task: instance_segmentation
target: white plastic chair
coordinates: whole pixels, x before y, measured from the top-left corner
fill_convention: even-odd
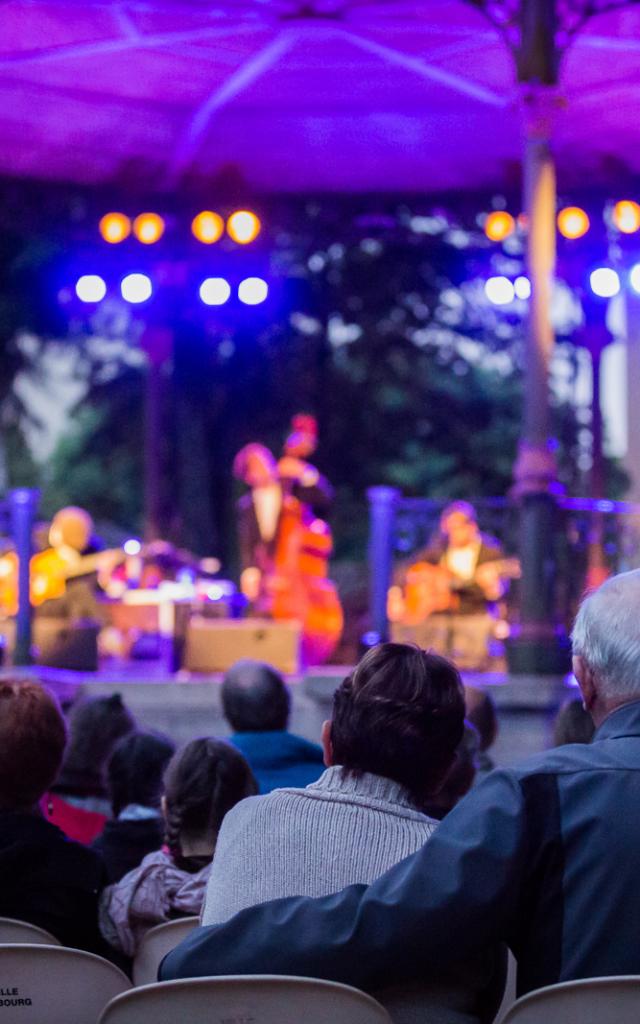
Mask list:
[[[505,986],[502,1000],[493,1024],[503,1024],[506,1016],[508,1012],[514,1004],[516,1000],[517,970],[517,963],[511,951],[509,951],[507,962],[507,974],[505,982]]]
[[[30,944],[61,945],[58,939],[44,929],[25,921],[0,916],[0,944]]]
[[[200,924],[197,916],[179,919],[158,925],[150,929],[143,937],[133,963],[133,981],[136,986],[144,985],[157,982],[158,968],[164,956],[172,950],[195,928]]]
[[[94,954],[61,946],[2,944],[0,948],[0,977],[2,984],[0,999],[0,1024],[45,1024],[95,1024],[104,1007],[117,995],[131,988],[131,982],[118,967]]]
[[[115,998],[100,1017],[99,1024],[174,1024],[185,1021],[191,1024],[210,1024],[214,1021],[249,1021],[253,1024],[392,1024],[387,1011],[373,998],[358,990],[345,985],[314,979],[280,976],[261,975],[243,977],[201,978],[164,982],[133,989]]]
[[[504,1018],[503,1024],[637,1024],[640,1019],[640,976],[621,976],[589,979],[566,982],[536,990],[524,996],[513,1005]]]

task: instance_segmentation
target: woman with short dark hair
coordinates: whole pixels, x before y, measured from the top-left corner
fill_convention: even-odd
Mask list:
[[[25,920],[48,930],[64,944],[102,953],[105,949],[97,928],[97,899],[105,880],[103,864],[98,854],[66,838],[60,830],[44,818],[39,803],[55,779],[62,762],[66,741],[66,726],[56,699],[38,683],[13,679],[0,682],[0,915]]]

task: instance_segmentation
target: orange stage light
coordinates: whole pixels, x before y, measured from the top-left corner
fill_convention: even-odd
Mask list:
[[[576,239],[581,237],[589,230],[590,224],[589,218],[587,214],[582,208],[571,206],[561,209],[557,216],[557,223],[558,229],[561,235],[568,239]]]
[[[251,242],[259,235],[261,228],[261,223],[258,217],[250,211],[246,210],[240,210],[233,213],[227,220],[227,231],[230,237],[236,242],[242,244],[246,244]]]
[[[494,211],[487,216],[484,227],[486,236],[492,241],[499,242],[503,240],[515,231],[515,221],[511,214],[505,211]]]
[[[136,217],[133,223],[133,232],[138,241],[144,244],[153,244],[161,238],[165,230],[165,223],[162,217],[154,213],[143,213]]]
[[[193,234],[197,240],[205,244],[212,244],[219,240],[223,233],[224,229],[224,222],[222,217],[218,214],[212,211],[207,210],[199,213],[193,220],[191,224],[191,229]]]
[[[628,234],[634,233],[640,229],[640,206],[637,202],[629,200],[624,200],[616,203],[613,208],[612,218],[616,227],[620,232]]]
[[[111,212],[104,215],[99,222],[99,230],[102,237],[106,242],[113,244],[119,243],[126,239],[131,233],[131,223],[129,217],[121,213],[115,212]]]

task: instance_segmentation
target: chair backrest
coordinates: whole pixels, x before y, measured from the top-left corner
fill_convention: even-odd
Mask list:
[[[136,986],[149,984],[157,981],[158,968],[165,955],[172,950],[195,928],[199,925],[199,918],[195,916],[179,919],[153,927],[143,937],[133,963],[133,981]]]
[[[44,929],[25,921],[0,916],[0,944],[8,943],[13,944],[23,943],[30,944],[61,945],[58,939]]]
[[[636,1024],[640,1019],[640,976],[622,976],[588,979],[561,983],[534,991],[517,1000],[506,1015],[503,1024],[611,1024]]]
[[[494,1024],[503,1024],[505,1018],[508,1012],[516,1000],[517,976],[517,963],[512,953],[509,950],[507,961],[507,973],[502,1000],[495,1018]]]
[[[173,1024],[177,1021],[187,1021],[191,1024],[205,1024],[225,1020],[255,1024],[341,1024],[391,1024],[391,1019],[385,1009],[371,997],[349,986],[307,978],[262,975],[256,976],[217,978],[200,978],[166,982],[136,988],[115,998],[100,1017],[100,1024]]]
[[[131,988],[131,982],[118,967],[94,954],[61,946],[2,944],[0,948],[0,1024],[44,1024],[95,1024],[104,1008],[113,997]]]

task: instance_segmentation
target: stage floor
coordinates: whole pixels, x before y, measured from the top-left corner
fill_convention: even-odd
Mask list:
[[[98,672],[81,672],[36,666],[2,670],[2,676],[20,675],[39,679],[54,691],[65,707],[81,696],[103,696],[120,692],[142,728],[157,730],[170,735],[178,744],[201,735],[227,736],[230,732],[223,715],[220,697],[221,674],[202,675],[183,672],[171,673],[163,661],[127,661],[108,659]],[[573,677],[511,676],[507,673],[463,673],[464,683],[489,690],[498,708],[500,731],[493,752],[496,763],[510,764],[550,746],[553,720],[561,703],[577,693]],[[300,675],[288,677],[292,695],[290,730],[318,742],[323,721],[330,717],[333,692],[351,667],[330,665],[310,669]]]

